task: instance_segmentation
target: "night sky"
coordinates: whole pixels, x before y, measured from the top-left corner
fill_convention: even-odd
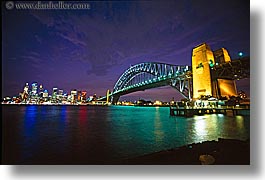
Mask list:
[[[205,41],[214,50],[224,47],[228,50],[232,59],[238,58],[238,52],[242,51],[246,57],[250,54],[250,16],[249,1],[245,0],[193,0],[182,0],[166,1],[157,1],[89,2],[92,8],[84,10],[7,10],[2,3],[2,97],[17,95],[22,91],[26,82],[42,84],[51,94],[52,87],[57,87],[69,93],[71,89],[85,90],[91,95],[95,94],[104,96],[107,89],[112,89],[119,76],[131,65],[142,62],[154,61],[180,65],[191,65],[191,56],[192,48]],[[122,99],[133,100],[141,98],[148,100],[158,100],[168,101],[173,97],[177,99],[181,98],[178,92],[169,86],[123,96]],[[245,90],[249,95],[249,81],[243,81],[239,83],[238,90]]]

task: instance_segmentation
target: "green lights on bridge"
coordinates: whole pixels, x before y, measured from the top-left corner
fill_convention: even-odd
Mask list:
[[[214,67],[213,59],[212,61],[210,58],[209,63],[210,67]]]

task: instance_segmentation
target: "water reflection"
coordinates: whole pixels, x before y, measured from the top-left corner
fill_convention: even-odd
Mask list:
[[[36,119],[37,107],[35,106],[27,106],[25,110],[24,123],[24,136],[26,137],[30,137],[34,136],[35,127]]]
[[[86,143],[86,141],[89,135],[88,131],[87,133],[88,127],[87,120],[89,117],[87,113],[87,111],[86,106],[82,106],[78,107],[78,117],[77,115],[76,119],[78,123],[78,128],[77,126],[78,131],[77,132],[78,134],[76,138],[76,143],[80,149],[85,149]]]
[[[218,120],[218,116],[214,114],[212,115],[196,116],[193,118],[194,122],[194,129],[195,135],[193,136],[193,140],[196,142],[201,142],[207,140],[216,140],[217,138],[216,132],[218,132],[217,122]]]
[[[39,135],[37,130],[36,127],[37,106],[32,105],[30,106],[26,106],[25,110],[24,123],[22,143],[21,142],[22,146],[22,162],[28,159],[30,159],[34,156],[34,152],[38,149],[38,135]]]
[[[97,161],[118,160],[182,146],[182,145],[221,138],[249,139],[249,117],[245,116],[240,116],[230,117],[222,115],[213,115],[197,116],[190,118],[169,116],[169,109],[166,107],[155,108],[151,107],[121,107],[117,106],[103,107],[77,106],[29,106],[13,107],[9,106],[4,108],[4,117],[3,121],[4,129],[4,150],[6,154],[5,162],[41,163],[45,162],[82,164]]]
[[[155,141],[158,143],[163,141],[164,137],[164,132],[163,125],[161,121],[161,116],[160,112],[159,107],[156,107],[155,110],[155,114],[154,118],[155,116],[154,127],[155,127],[154,131]]]
[[[244,117],[242,116],[236,116],[235,119],[236,117],[235,121],[236,119],[236,124],[238,129],[241,131],[245,129],[244,124]]]
[[[60,113],[60,118],[61,122],[63,122],[64,125],[66,123],[67,115],[67,106],[61,106]]]
[[[205,117],[197,116],[199,117],[195,117],[194,120],[194,127],[196,135],[197,136],[195,136],[197,141],[200,140],[204,139],[207,134],[206,127],[206,119]]]

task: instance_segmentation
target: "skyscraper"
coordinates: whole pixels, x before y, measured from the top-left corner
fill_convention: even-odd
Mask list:
[[[60,103],[62,101],[63,97],[63,90],[61,88],[58,92],[57,99],[59,99]]]
[[[24,88],[24,92],[29,93],[29,85],[30,84],[26,83]]]
[[[58,88],[54,87],[53,90],[52,95],[52,99],[56,99],[57,97],[58,92]]]
[[[82,94],[81,90],[80,92],[79,90],[77,93],[77,101],[80,102],[81,102]]]
[[[77,98],[77,90],[75,89],[71,91],[71,102],[74,103],[76,102]]]
[[[39,87],[39,96],[42,97],[43,97],[43,88],[42,83]]]
[[[37,95],[38,88],[38,84],[35,82],[36,83],[32,83],[32,94],[33,96]]]
[[[61,88],[58,92],[58,94],[59,96],[63,96],[63,90]]]
[[[82,91],[82,95],[81,100],[82,102],[86,102],[86,98],[87,92],[86,91]]]

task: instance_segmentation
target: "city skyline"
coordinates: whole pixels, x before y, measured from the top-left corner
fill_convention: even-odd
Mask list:
[[[211,6],[202,6],[199,2],[193,1],[144,2],[89,2],[92,8],[84,10],[15,10],[7,10],[3,5],[3,28],[2,93],[2,97],[15,95],[22,90],[25,82],[40,82],[46,86],[49,93],[55,86],[70,92],[72,88],[85,90],[103,97],[108,89],[112,89],[121,74],[130,66],[141,62],[154,61],[183,65],[191,65],[191,52],[193,47],[203,42],[207,43],[215,50],[225,46],[233,60],[238,58],[238,53],[243,52],[245,56],[249,56],[249,2],[229,1],[221,1],[214,3],[205,0],[206,4],[211,4]],[[162,87],[132,94],[121,97],[129,100],[142,98],[155,100],[158,95],[162,101],[182,97],[179,93],[169,87]],[[238,90],[244,90],[249,95],[249,80],[239,82]]]

